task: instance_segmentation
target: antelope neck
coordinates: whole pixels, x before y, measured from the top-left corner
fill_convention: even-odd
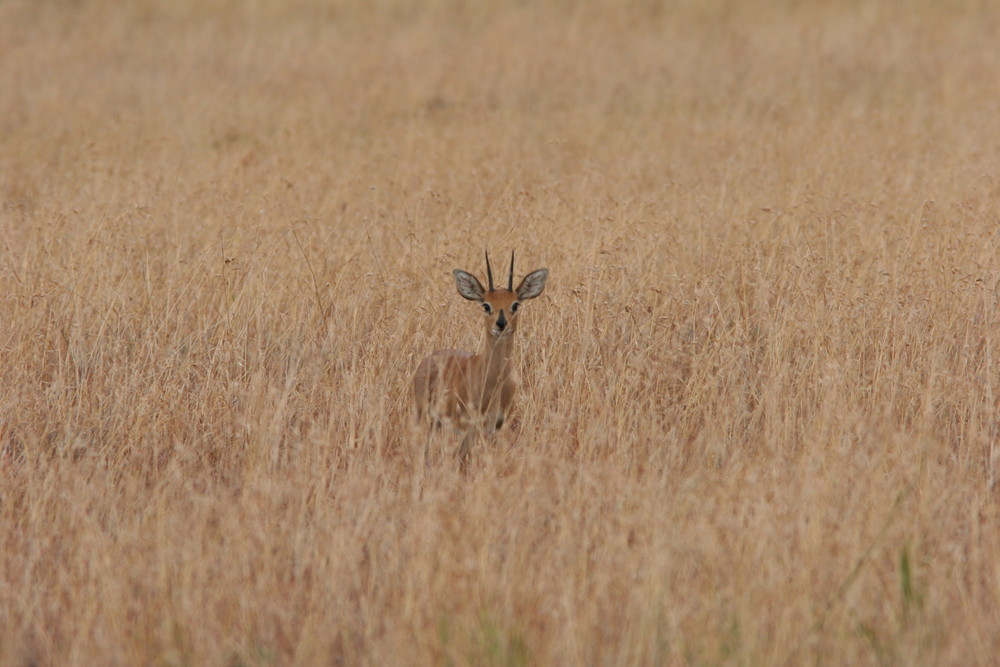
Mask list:
[[[506,363],[510,356],[513,346],[513,330],[495,339],[488,332],[485,336],[486,340],[480,357],[485,375],[491,379],[504,373],[506,369]]]

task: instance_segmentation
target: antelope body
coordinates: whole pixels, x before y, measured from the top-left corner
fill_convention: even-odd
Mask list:
[[[460,350],[437,350],[421,362],[414,376],[414,393],[419,421],[437,426],[444,426],[465,434],[459,453],[463,461],[468,455],[469,449],[479,431],[490,433],[501,428],[510,410],[516,385],[516,376],[511,359],[519,309],[524,301],[535,298],[543,292],[549,269],[538,269],[525,276],[517,288],[513,288],[513,258],[512,254],[507,288],[494,288],[488,253],[486,257],[489,289],[485,289],[475,276],[460,269],[452,271],[461,297],[478,303],[485,316],[486,337],[479,355]]]

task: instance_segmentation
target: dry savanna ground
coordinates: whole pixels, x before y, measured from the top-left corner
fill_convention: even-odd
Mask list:
[[[1000,9],[977,1],[489,1],[6,0],[0,4],[0,662],[4,665],[800,665],[991,665],[1000,653],[1000,455],[996,449],[1000,367]],[[453,267],[483,274],[483,248],[499,259],[518,250],[518,275],[545,265],[552,271],[546,293],[523,308],[516,355],[523,382],[511,427],[477,446],[468,471],[458,470],[454,436],[427,437],[412,423],[409,381],[420,358],[436,348],[480,345],[480,313],[455,293]]]

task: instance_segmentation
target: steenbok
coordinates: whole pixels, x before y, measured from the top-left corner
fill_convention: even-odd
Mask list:
[[[510,410],[516,385],[516,374],[511,357],[519,310],[523,302],[543,294],[549,270],[544,268],[533,271],[523,278],[516,290],[513,286],[514,255],[512,251],[507,288],[495,288],[488,253],[486,255],[488,290],[470,273],[457,269],[453,271],[459,295],[477,303],[485,315],[486,336],[481,352],[475,355],[464,350],[439,350],[424,359],[415,372],[414,387],[418,418],[422,423],[448,427],[465,435],[458,453],[464,463],[479,430],[489,434],[501,428]]]

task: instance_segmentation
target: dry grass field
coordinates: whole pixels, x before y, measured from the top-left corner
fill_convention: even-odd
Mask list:
[[[0,15],[0,665],[993,665],[1000,659],[1000,312],[1000,10],[988,1],[540,1],[4,0]],[[518,277],[542,265],[552,271],[545,294],[524,307],[517,341],[522,387],[511,427],[478,444],[465,474],[454,459],[459,437],[428,437],[412,424],[410,381],[418,361],[437,347],[479,347],[480,313],[455,292],[453,267],[483,275],[483,248],[500,258],[518,250]]]

